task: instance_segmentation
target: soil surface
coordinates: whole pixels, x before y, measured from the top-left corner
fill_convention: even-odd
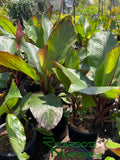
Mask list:
[[[8,139],[7,131],[5,131],[1,133],[0,136],[0,152],[7,153],[14,153],[12,148],[9,142],[9,137]]]
[[[90,132],[94,132],[94,129],[90,127],[91,125],[91,123],[89,119],[85,119],[85,120],[79,118],[75,119],[77,118],[73,119],[72,118],[71,123],[72,127],[77,130],[81,132],[90,133]]]

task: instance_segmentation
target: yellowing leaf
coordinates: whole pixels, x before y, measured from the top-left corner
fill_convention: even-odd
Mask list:
[[[45,72],[46,70],[48,58],[48,46],[45,46],[45,47],[41,49],[38,51],[38,55],[41,67]]]
[[[105,62],[105,73],[108,74],[114,69],[117,63],[120,53],[120,45],[116,47],[109,52],[106,53]]]
[[[108,140],[105,144],[105,146],[113,152],[118,156],[120,156],[120,144],[112,141],[113,140],[108,139]]]
[[[19,57],[15,55],[11,55],[10,53],[6,52],[1,52],[0,50],[0,65],[2,65],[11,69],[12,69],[23,72],[23,73],[27,75],[36,81],[37,77],[36,76],[36,71],[29,66],[26,62]]]
[[[33,18],[31,18],[34,25],[37,26],[38,24],[38,18],[34,16],[31,17]]]
[[[16,34],[16,30],[17,30],[15,26],[14,28],[14,26],[11,21],[10,21],[6,18],[4,16],[0,16],[0,26],[4,27],[3,28],[3,29],[12,34],[15,36]]]

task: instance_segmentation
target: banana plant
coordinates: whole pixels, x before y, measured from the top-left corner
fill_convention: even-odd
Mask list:
[[[10,70],[8,73],[4,73],[1,66],[0,68],[3,72],[1,76],[6,75],[7,77],[3,84],[3,77],[1,78],[1,82],[5,87],[9,88],[9,84],[7,84],[7,79],[11,83],[10,88],[7,92],[5,99],[0,108],[0,116],[5,113],[8,114],[6,119],[8,134],[15,153],[19,159],[28,159],[28,154],[24,153],[25,141],[25,136],[23,127],[17,117],[22,116],[28,124],[28,120],[25,117],[23,111],[29,109],[40,125],[47,130],[51,130],[53,128],[58,124],[61,119],[63,112],[62,102],[60,97],[56,96],[56,86],[59,85],[54,73],[53,73],[52,69],[55,65],[49,61],[51,60],[55,60],[62,64],[65,62],[65,58],[68,51],[71,46],[75,43],[76,37],[73,25],[71,21],[71,17],[66,17],[59,22],[55,24],[52,30],[43,36],[43,40],[40,33],[44,32],[34,32],[39,30],[36,25],[41,28],[41,24],[36,22],[37,18],[31,20],[35,27],[26,25],[26,36],[23,32],[19,21],[17,29],[6,19],[0,17],[4,21],[1,29],[4,35],[1,36],[1,40],[2,44],[0,50],[0,65],[5,67]],[[40,87],[41,91],[37,93],[28,93],[22,97],[20,92],[18,88],[20,89],[20,83],[17,82],[18,78],[16,72],[24,74],[33,81],[30,83],[34,83]],[[24,53],[26,55],[27,59],[22,58],[18,53]],[[5,43],[11,43],[6,50]],[[37,40],[35,37],[33,33],[37,33]],[[18,131],[17,125],[21,126]],[[47,30],[48,25],[43,28]],[[43,26],[46,25],[43,19]],[[45,17],[45,22],[49,19]],[[8,22],[8,26],[5,26],[6,22]],[[47,16],[50,17],[49,11]],[[31,33],[29,29],[32,29]],[[22,141],[20,140],[22,136]]]
[[[29,107],[33,115],[41,126],[46,129],[49,130],[53,128],[57,125],[61,118],[63,113],[62,102],[60,98],[56,96],[56,86],[60,86],[55,75],[52,70],[55,65],[49,61],[51,60],[56,61],[62,64],[65,62],[66,56],[70,47],[74,44],[76,40],[76,36],[72,22],[72,18],[69,16],[64,18],[59,22],[56,23],[53,28],[48,30],[47,26],[51,28],[51,23],[49,21],[50,16],[50,12],[47,12],[48,16],[43,15],[42,23],[36,22],[37,18],[32,19],[33,27],[25,23],[26,34],[22,31],[19,23],[16,31],[15,44],[18,51],[25,54],[27,56],[27,60],[22,59],[22,58],[14,53],[12,54],[7,51],[0,51],[0,64],[10,69],[12,73],[12,77],[15,77],[16,71],[24,74],[31,78],[33,83],[41,87],[41,92],[32,94],[29,100]],[[42,24],[44,32],[39,32]],[[17,86],[19,84],[15,78]],[[40,37],[43,33],[43,39]],[[46,25],[46,23],[50,25]],[[40,27],[39,29],[36,27]],[[37,35],[35,38],[35,34]],[[27,38],[26,36],[27,33]]]
[[[119,76],[120,72],[119,68],[120,62],[119,55],[120,57],[120,46],[117,42],[113,35],[106,31],[102,31],[97,33],[89,40],[87,48],[88,48],[87,58],[90,69],[88,73],[87,74],[83,72],[81,71],[83,70],[78,70],[67,68],[58,63],[54,61],[51,61],[58,67],[53,69],[57,77],[64,85],[64,92],[66,95],[71,101],[73,112],[74,114],[77,107],[77,111],[80,107],[80,106],[87,107],[95,107],[95,114],[93,122],[93,126],[97,126],[105,120],[110,118],[110,116],[106,116],[110,109],[111,109],[118,106],[120,102],[114,101],[114,99],[119,97],[120,92],[119,81],[120,77]],[[112,102],[112,104],[108,105],[109,102]],[[76,116],[76,114],[73,115]]]

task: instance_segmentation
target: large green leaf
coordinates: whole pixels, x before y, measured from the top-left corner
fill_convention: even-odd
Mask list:
[[[70,92],[75,92],[82,93],[88,95],[96,95],[101,94],[101,95],[106,97],[109,98],[114,98],[118,97],[118,96],[120,93],[120,88],[118,87],[113,86],[99,87],[93,87],[85,88],[81,89],[81,85],[80,87],[77,83],[72,83],[74,84],[71,84],[69,91]]]
[[[105,56],[105,54],[118,45],[117,41],[111,33],[107,31],[102,31],[97,33],[89,40],[88,45],[88,63],[93,73],[94,74],[101,63]]]
[[[52,129],[53,128],[58,124],[61,119],[63,112],[62,104],[61,99],[53,94],[49,94],[45,96],[44,95],[40,93],[35,93],[37,94],[33,94],[30,99],[29,103],[30,107],[30,109],[33,115],[39,123],[41,126],[42,127],[48,130]]]
[[[39,24],[39,27],[38,27],[34,25],[30,26],[32,25],[27,25],[29,24],[25,21],[22,22],[24,22],[25,30],[26,33],[29,38],[35,43],[37,47],[42,48],[44,47],[43,32],[43,30],[41,24]]]
[[[0,16],[0,26],[4,27],[3,28],[3,29],[12,34],[15,36],[16,34],[17,28],[15,27],[14,26],[11,21],[9,21],[6,17],[2,16]]]
[[[75,42],[76,35],[75,34],[73,25],[70,19],[66,19],[68,20],[64,20],[60,22],[52,32],[47,43],[48,47],[48,59],[53,60],[58,62],[62,61],[65,57],[68,50]],[[48,64],[48,69],[50,72],[53,66],[50,61]]]
[[[55,64],[60,68],[70,81],[72,83],[70,84],[75,84],[79,85],[80,88],[84,88],[92,86],[92,82],[88,79],[84,73],[79,70],[78,70],[67,68],[57,63]]]
[[[48,56],[48,46],[43,47],[45,48],[40,49],[37,53],[39,58],[40,64],[41,67],[45,74],[46,72],[47,74],[47,70]]]
[[[41,69],[39,60],[37,52],[39,51],[39,48],[34,45],[30,43],[27,43],[23,38],[21,45],[21,51],[25,52],[27,54],[28,58],[28,62],[31,67],[35,69],[38,69],[36,70],[40,73],[42,73],[42,69]]]
[[[95,85],[98,86],[108,86],[112,84],[112,79],[114,83],[115,80],[116,81],[120,73],[120,70],[116,68],[120,67],[116,65],[119,64],[120,64],[119,60],[120,52],[120,45],[116,47],[111,50],[105,54],[105,58],[102,62],[100,66],[98,68],[95,75]]]
[[[19,57],[15,55],[11,55],[10,53],[6,52],[1,52],[0,50],[0,64],[11,69],[13,69],[24,73],[36,81],[36,79],[37,79],[35,70],[30,67],[26,62]]]
[[[70,47],[68,50],[67,55],[66,53],[65,63],[65,67],[75,69],[79,69],[80,67],[80,61],[78,53],[76,52],[74,48]]]
[[[18,104],[17,108],[14,112],[15,115],[20,119],[22,115],[21,116],[21,111],[23,115],[24,114],[28,111],[29,107],[28,102],[30,97],[32,93],[30,92],[26,94],[25,95],[22,99],[21,99],[19,104]]]
[[[12,34],[8,32],[1,27],[0,26],[0,31],[2,35],[6,36],[6,37],[15,39],[15,36]]]
[[[114,48],[110,51],[106,53],[105,58],[105,73],[106,75],[112,72],[114,73],[116,71],[114,71],[117,65],[118,59],[120,56],[120,45]],[[120,72],[120,70],[118,74],[117,72],[118,75]]]
[[[83,75],[85,74],[79,70],[71,69],[65,67],[54,61],[51,61],[54,63],[58,66],[69,80],[72,85],[74,84],[75,85],[78,87],[79,85],[79,89],[86,88],[92,86],[92,82],[85,76],[87,75]]]
[[[46,14],[45,12],[42,16],[42,22],[43,34],[44,44],[46,44],[50,35],[52,31],[53,25]]]
[[[12,54],[16,54],[14,53],[18,50],[16,48],[15,41],[14,40],[9,38],[5,36],[0,36],[0,51],[8,52]]]
[[[29,158],[29,157],[24,151],[26,142],[26,138],[24,128],[22,124],[15,115],[11,114],[8,114],[6,120],[6,126],[10,142],[11,145],[14,151],[14,152],[18,158],[20,160],[25,160]]]
[[[0,88],[2,88],[6,87],[7,84],[10,77],[10,73],[6,72],[7,73],[0,73]]]
[[[38,83],[39,85],[41,77],[44,79],[45,84],[46,86],[47,81],[46,83],[46,78],[45,73],[44,73],[40,64],[39,56],[38,56],[40,51],[39,48],[34,45],[30,43],[27,43],[23,38],[21,45],[21,51],[23,51],[27,54],[28,58],[28,64],[33,68],[36,70],[37,70],[37,79],[36,83]],[[44,49],[45,48],[41,49],[44,50]]]
[[[0,105],[0,116],[4,113],[6,112],[7,113],[11,112],[8,110],[13,108],[11,107],[14,107],[18,100],[18,98],[22,98],[21,94],[20,94],[19,90],[16,85],[13,79],[8,93],[6,97],[5,98],[4,102],[3,103],[1,107]]]
[[[90,68],[87,61],[87,55],[88,57],[87,52],[87,48],[85,47],[81,47],[81,48],[77,50],[78,56],[79,54],[80,62],[80,68],[83,72],[87,73],[88,72]]]
[[[53,68],[53,70],[57,77],[59,81],[63,83],[66,90],[68,91],[68,90],[70,86],[70,80],[66,77],[68,76],[64,76],[66,75],[62,72],[63,71],[57,68]]]
[[[120,44],[119,46],[113,49],[107,53],[106,52],[105,59],[105,73],[107,74],[111,72],[115,67],[118,60],[118,58],[120,54]]]

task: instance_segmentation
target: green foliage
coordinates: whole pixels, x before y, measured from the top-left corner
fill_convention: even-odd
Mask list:
[[[11,145],[14,151],[14,152],[18,158],[20,160],[25,160],[29,159],[29,155],[28,157],[27,153],[24,152],[26,142],[26,138],[24,128],[22,124],[15,115],[11,114],[8,114],[6,120],[6,126],[10,142]]]
[[[17,24],[17,28],[13,26],[10,21],[1,17],[1,20],[6,23],[2,23],[3,35],[5,35],[0,37],[3,44],[6,42],[8,43],[10,41],[8,50],[4,45],[0,49],[5,51],[0,51],[1,53],[0,64],[9,68],[10,68],[14,76],[12,77],[17,77],[16,73],[21,72],[33,79],[36,84],[40,87],[43,93],[39,94],[36,93],[31,96],[28,106],[30,109],[33,115],[42,127],[49,130],[55,127],[61,119],[63,112],[62,104],[60,98],[55,96],[56,87],[59,83],[56,77],[53,73],[52,69],[55,65],[51,61],[55,60],[61,64],[65,63],[72,67],[72,65],[76,67],[79,66],[79,58],[76,52],[74,53],[74,57],[72,57],[71,58],[72,63],[68,63],[68,59],[66,59],[66,55],[70,53],[69,49],[70,47],[73,53],[75,51],[72,47],[76,40],[76,36],[75,34],[74,27],[71,21],[71,17],[69,16],[62,19],[53,26],[50,20],[51,16],[51,9],[47,10],[40,19],[34,16],[27,23],[24,19],[23,23],[25,28],[24,33],[22,32],[20,22]],[[20,106],[21,102],[17,108],[15,114],[19,115],[19,111],[23,115],[22,113],[23,107]],[[26,56],[25,60],[21,58],[22,53]],[[18,83],[17,78],[14,79],[17,85],[22,82]],[[78,58],[77,65],[75,64],[76,56]],[[16,44],[19,39],[19,48]],[[13,45],[18,51],[13,50]],[[3,37],[7,38],[3,42]],[[9,36],[13,35],[12,40]],[[6,22],[8,22],[8,26],[7,27]],[[11,25],[11,30],[9,29]],[[11,108],[14,106],[12,104]],[[7,107],[3,106],[5,108],[7,109]],[[42,112],[43,110],[44,108],[44,112]],[[17,72],[13,71],[16,70]]]
[[[76,14],[78,15],[82,15],[86,14],[90,16],[96,15],[98,13],[98,9],[97,4],[90,5],[82,4],[80,1],[79,4],[76,8]]]
[[[4,17],[0,15],[0,26],[7,32],[15,36],[16,34],[16,29],[17,31],[16,26],[15,28],[11,21]]]
[[[75,31],[77,35],[77,43],[76,41],[77,46],[81,47],[84,46],[86,47],[88,42],[97,30],[97,28],[100,23],[101,22],[97,19],[99,18],[94,18],[92,19],[88,16],[83,16],[81,15],[78,20],[74,27],[75,27]]]
[[[16,1],[14,0],[10,0],[12,1],[8,1],[6,4],[6,6],[9,10],[9,15],[11,19],[13,19],[14,22],[17,22],[18,19],[21,19],[21,17],[25,19],[25,20],[29,20],[31,16],[36,15],[39,13],[40,15],[44,10],[44,1],[43,4],[40,0],[40,2],[37,0],[30,1],[28,0],[23,0],[25,1],[21,0]]]
[[[107,102],[110,99],[118,98],[120,93],[120,89],[119,86],[116,86],[119,80],[119,66],[120,46],[114,38],[109,32],[106,32],[102,31],[95,34],[89,41],[87,46],[88,50],[87,54],[89,59],[88,60],[88,65],[90,66],[92,73],[93,77],[92,81],[86,76],[88,75],[82,72],[82,71],[70,69],[63,66],[58,63],[54,62],[58,68],[62,71],[64,76],[60,76],[59,77],[59,73],[62,75],[62,74],[58,69],[54,69],[54,71],[57,77],[64,85],[66,90],[65,91],[66,95],[70,97],[71,98],[73,111],[74,113],[75,107],[76,105],[77,107],[77,111],[79,107],[82,102],[83,107],[88,107],[88,104],[89,104],[89,107],[95,105],[96,107],[96,113],[94,121],[94,124],[97,125],[103,120],[104,120],[104,116],[109,110],[110,109],[106,110],[106,107],[107,103],[104,105],[101,103],[103,99]],[[69,85],[67,85],[64,81],[65,79],[65,75],[68,82],[69,79]],[[87,105],[85,101],[87,99],[88,103]],[[101,107],[101,109],[99,109],[99,104]],[[96,36],[97,34],[99,35],[98,38]],[[95,103],[93,103],[93,100],[95,100]],[[84,97],[85,94],[87,98]],[[94,39],[94,36],[97,38]],[[99,52],[98,56],[97,52]],[[103,36],[104,38],[100,37]],[[95,65],[92,64],[95,63]],[[116,105],[118,105],[117,102]],[[103,43],[101,42],[104,41]]]
[[[0,6],[0,15],[1,15],[7,18],[8,16],[9,11],[7,7],[4,5],[2,6]]]
[[[115,160],[113,157],[109,157],[109,156],[104,159],[106,160]]]
[[[8,72],[4,72],[6,73],[0,73],[0,88],[3,88],[7,86],[8,81],[10,77],[10,73]]]
[[[0,116],[5,113],[7,113],[11,112],[11,110],[16,104],[18,100],[18,98],[22,98],[22,97],[19,90],[16,85],[14,81],[15,80],[13,80],[8,93],[7,96],[6,96],[4,101],[0,108]]]
[[[105,142],[105,146],[113,152],[118,156],[120,157],[120,144],[112,141],[111,139],[108,139],[106,143]],[[118,117],[116,117],[116,122],[119,138],[120,136],[120,118]],[[109,160],[109,159],[108,158],[108,160]]]
[[[30,97],[29,103],[30,109],[32,113],[40,125],[44,128],[48,130],[48,131],[56,126],[60,120],[62,116],[63,112],[62,104],[61,99],[53,94],[49,94],[45,96],[43,94],[37,93],[39,94],[32,94],[31,99]]]
[[[36,73],[34,69],[30,68],[30,66],[23,60],[19,57],[15,55],[10,55],[12,54],[5,52],[1,52],[0,50],[0,56],[1,54],[0,59],[0,64],[5,66],[11,69],[15,70],[20,71],[26,74],[30,77],[34,79],[36,82]]]

